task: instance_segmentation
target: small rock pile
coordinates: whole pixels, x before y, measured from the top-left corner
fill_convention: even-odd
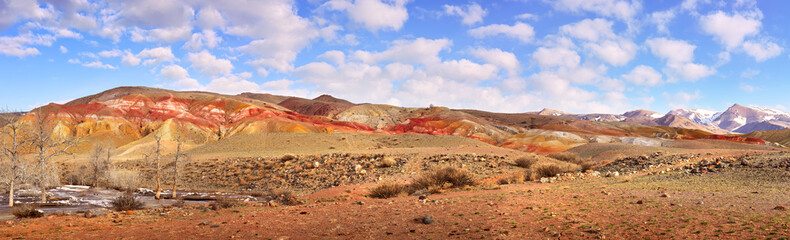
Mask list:
[[[635,172],[653,168],[657,168],[668,165],[671,165],[683,162],[687,162],[691,159],[697,157],[696,155],[692,154],[670,155],[665,155],[659,151],[652,154],[629,157],[618,159],[598,169],[601,172],[615,172],[624,173]]]

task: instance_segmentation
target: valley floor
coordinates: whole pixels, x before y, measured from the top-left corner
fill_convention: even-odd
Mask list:
[[[404,196],[388,199],[373,199],[365,196],[372,184],[353,185],[330,188],[300,197],[305,203],[295,206],[268,206],[264,203],[249,203],[227,209],[211,210],[204,205],[181,208],[150,209],[127,213],[114,213],[94,218],[71,216],[49,216],[44,218],[15,220],[0,223],[0,238],[48,239],[181,239],[187,237],[191,239],[426,239],[643,239],[788,239],[790,235],[790,211],[786,210],[790,200],[790,168],[728,168],[718,171],[691,175],[680,171],[663,174],[626,176],[545,183],[532,182],[506,185],[482,185],[465,189],[449,190],[420,199],[416,196]],[[421,219],[427,216],[434,221],[426,225]]]

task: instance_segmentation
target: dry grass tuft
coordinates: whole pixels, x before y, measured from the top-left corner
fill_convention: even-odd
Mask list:
[[[557,160],[575,164],[581,166],[581,170],[582,172],[593,169],[597,164],[587,159],[582,158],[575,153],[567,152],[558,152],[547,155],[548,157],[553,158]]]
[[[559,174],[571,172],[573,172],[576,170],[569,167],[562,167],[558,165],[554,164],[549,164],[547,165],[543,165],[537,168],[535,171],[536,178],[549,177],[553,177]]]
[[[134,195],[130,194],[123,194],[117,198],[112,200],[110,204],[111,204],[112,208],[117,211],[122,211],[142,209],[144,207],[144,203],[136,199]]]
[[[293,191],[286,189],[276,189],[278,190],[274,190],[270,191],[269,196],[273,200],[281,204],[290,206],[297,205],[301,203],[296,196],[296,195]]]
[[[22,206],[15,207],[12,209],[12,213],[15,217],[20,218],[36,218],[43,217],[43,213],[32,206],[30,205],[24,205]]]
[[[531,156],[529,157],[520,157],[518,158],[514,161],[516,166],[523,168],[531,168],[534,164],[538,162],[538,160],[535,156]]]
[[[450,184],[452,188],[456,188],[473,185],[477,184],[472,175],[465,171],[450,167],[446,167],[434,172],[426,173],[414,179],[411,184],[410,187],[412,191],[435,188],[443,188],[445,184]]]
[[[371,188],[368,196],[374,198],[379,198],[383,199],[395,197],[401,194],[406,188],[401,184],[388,182],[383,182],[375,187]]]
[[[385,168],[393,166],[397,163],[394,158],[388,157],[383,159],[379,162],[378,167],[383,168]]]

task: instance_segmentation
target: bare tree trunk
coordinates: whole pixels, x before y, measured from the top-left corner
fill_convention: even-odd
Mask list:
[[[156,190],[155,199],[159,200],[161,197],[162,188],[161,183],[161,136],[155,136],[156,146],[155,152],[156,170]]]
[[[41,196],[41,203],[46,203],[47,201],[47,197],[46,188],[45,177],[44,175],[46,171],[44,164],[46,163],[41,162],[40,165],[40,173],[41,175],[39,177],[39,185]]]
[[[15,183],[15,179],[12,179],[10,185],[9,197],[9,201],[8,206],[10,207],[14,207],[14,197]],[[14,176],[16,175],[14,174],[13,174]]]

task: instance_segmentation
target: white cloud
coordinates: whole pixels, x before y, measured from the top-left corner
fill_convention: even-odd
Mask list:
[[[443,5],[445,14],[452,15],[460,16],[462,19],[462,23],[467,25],[471,25],[482,22],[484,17],[488,14],[487,10],[483,9],[480,5],[476,3],[468,4],[465,11],[462,6],[447,5]]]
[[[202,49],[204,47],[211,49],[215,48],[223,39],[217,35],[213,30],[203,30],[203,33],[193,33],[191,39],[184,44],[183,47],[193,51],[197,51]]]
[[[642,7],[640,1],[612,0],[558,0],[554,1],[549,1],[555,9],[570,12],[580,12],[584,11],[598,14],[602,16],[613,17],[622,20],[628,21],[632,19],[640,12]]]
[[[469,30],[468,32],[472,37],[479,38],[483,38],[491,36],[499,35],[503,35],[509,37],[517,39],[522,42],[526,43],[531,42],[535,34],[533,27],[527,24],[520,22],[518,22],[513,25],[495,24],[480,27]]]
[[[689,81],[695,81],[702,78],[709,76],[715,73],[715,70],[707,66],[699,64],[691,63],[687,63],[676,65],[668,64],[668,74],[671,76],[676,76]]]
[[[130,52],[131,51],[126,50],[124,53],[124,55],[122,58],[122,63],[131,66],[136,66],[140,64],[141,60],[140,58]]]
[[[117,69],[117,68],[111,65],[102,63],[102,62],[97,60],[92,62],[82,64],[82,66],[93,68],[108,69]]]
[[[180,88],[196,90],[197,89],[201,89],[202,87],[196,79],[190,78],[187,70],[177,65],[169,65],[164,67],[160,71],[160,75],[171,81],[175,81],[173,85]]]
[[[686,103],[690,102],[694,100],[697,100],[703,98],[698,90],[693,93],[683,92],[685,91],[680,91],[671,96],[671,99],[682,103]]]
[[[597,57],[614,66],[621,66],[626,64],[632,60],[636,55],[638,48],[632,41],[623,39],[618,40],[608,40],[597,43],[588,43],[583,46],[588,49]]]
[[[740,45],[743,41],[745,37],[755,35],[758,33],[762,23],[758,17],[762,15],[748,16],[742,15],[738,13],[730,15],[718,10],[717,12],[700,17],[700,23],[703,30],[707,33],[712,35],[728,49],[732,49]]]
[[[329,61],[339,65],[345,63],[345,55],[343,52],[335,50],[331,50],[324,53],[318,56],[317,59],[321,59]]]
[[[99,52],[98,55],[105,58],[114,57],[118,57],[124,54],[123,53],[123,52],[117,49],[112,49],[114,50],[107,50]]]
[[[747,41],[743,43],[743,48],[746,53],[751,56],[755,58],[756,61],[761,62],[768,59],[775,57],[781,54],[784,49],[775,43],[768,41],[762,40],[764,41]]]
[[[59,48],[60,52],[63,53],[67,53],[68,51],[68,49],[64,46],[61,45]]]
[[[638,65],[640,66],[635,67],[632,71],[626,74],[622,75],[623,79],[636,85],[647,86],[653,86],[661,84],[663,82],[661,74],[656,71],[651,67],[643,65]]]
[[[676,14],[674,10],[667,10],[665,11],[660,11],[654,12],[649,15],[648,21],[656,25],[656,28],[659,33],[669,34],[669,30],[668,26],[671,21],[675,18]]]
[[[197,25],[205,29],[211,29],[217,27],[222,27],[226,26],[226,21],[220,12],[214,8],[209,6],[210,7],[205,7],[200,10],[197,15]]]
[[[192,64],[191,66],[196,69],[202,73],[210,76],[225,75],[230,74],[234,67],[230,61],[226,59],[219,59],[207,51],[205,50],[198,53],[188,53],[187,58]]]
[[[18,21],[27,20],[29,19],[41,21],[52,18],[54,13],[50,9],[42,8],[39,5],[36,0],[14,0],[12,1],[3,1],[2,6],[0,6],[0,29],[4,29],[12,25]]]
[[[390,47],[386,50],[381,52],[370,52],[358,50],[353,55],[353,57],[367,63],[375,63],[385,61],[412,63],[420,63],[439,62],[440,60],[438,53],[442,50],[450,47],[452,43],[449,39],[432,39],[418,38],[414,40],[396,40],[392,42]]]
[[[405,22],[408,20],[408,13],[405,6],[408,1],[404,0],[391,0],[384,2],[380,0],[357,0],[353,2],[349,0],[332,0],[324,4],[331,9],[341,11],[346,11],[350,19],[355,22],[363,25],[369,30],[374,32],[383,29],[400,30]]]
[[[138,53],[134,58],[129,58],[125,57],[123,61],[130,65],[136,65],[138,64],[132,64],[136,62],[139,63],[141,59],[144,66],[157,65],[164,62],[171,62],[178,61],[173,54],[170,47],[158,47],[150,49],[147,48]]]
[[[209,84],[205,86],[205,89],[209,91],[226,94],[236,94],[244,92],[258,92],[261,87],[257,84],[249,81],[245,79],[238,75],[229,74],[218,78],[214,78]]]
[[[694,51],[696,46],[690,44],[684,41],[680,40],[673,40],[665,38],[652,38],[647,40],[646,39],[646,44],[654,55],[666,60],[671,64],[678,64],[683,63],[690,62],[694,60]]]
[[[564,25],[560,27],[560,33],[566,34],[575,38],[590,41],[598,41],[602,39],[610,39],[616,36],[612,29],[613,22],[605,20],[606,19],[597,18],[595,19],[586,19],[576,23]]]
[[[537,15],[529,13],[524,13],[522,14],[521,14],[514,16],[515,19],[520,20],[537,20],[539,17]]]
[[[186,26],[194,17],[194,9],[182,1],[144,0],[137,1],[125,1],[121,2],[120,11],[120,22],[125,25],[132,25],[147,28],[176,28]]]
[[[556,47],[552,48],[540,47],[534,52],[532,56],[535,61],[542,67],[561,67],[574,68],[580,64],[581,59],[579,55],[574,51],[566,48]]]
[[[22,57],[39,55],[40,53],[37,48],[32,47],[27,46],[29,45],[41,45],[50,46],[55,39],[55,37],[50,35],[39,35],[26,34],[13,37],[0,36],[0,54],[19,57]]]
[[[741,78],[747,79],[751,79],[760,74],[760,72],[761,71],[750,68],[745,69],[740,75]]]
[[[459,60],[450,60],[444,61],[440,64],[427,66],[426,71],[428,74],[441,76],[449,80],[455,80],[465,82],[475,83],[486,80],[492,79],[497,76],[498,68],[491,64],[478,64],[465,59]]]
[[[471,50],[471,54],[476,57],[486,62],[507,70],[510,75],[515,75],[518,73],[521,66],[517,58],[514,53],[503,51],[497,48],[490,49],[480,48],[476,48]]]

